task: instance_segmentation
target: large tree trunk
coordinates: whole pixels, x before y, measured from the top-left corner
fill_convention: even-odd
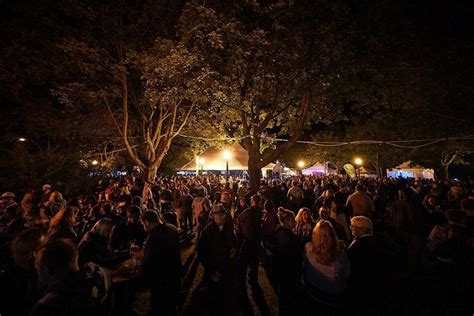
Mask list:
[[[442,155],[441,162],[441,168],[443,179],[448,180],[449,178],[449,166],[458,158],[458,154],[457,153],[451,154],[447,153],[443,153]]]
[[[261,170],[258,165],[259,161],[258,160],[258,155],[256,158],[254,154],[252,154],[250,150],[249,154],[248,167],[248,171],[250,179],[249,184],[252,191],[257,192],[259,188],[261,175]]]
[[[450,179],[449,178],[449,165],[442,165],[441,170],[443,179],[446,180]]]
[[[154,182],[156,175],[157,171],[157,167],[151,166],[149,166],[145,168],[143,172],[144,172],[144,180],[152,182]]]

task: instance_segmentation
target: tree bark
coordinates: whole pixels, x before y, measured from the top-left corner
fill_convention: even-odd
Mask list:
[[[448,180],[449,178],[449,167],[455,160],[458,156],[458,154],[456,153],[451,155],[449,154],[443,154],[442,158],[441,159],[441,169],[443,177],[443,179]]]
[[[259,165],[259,157],[253,151],[249,151],[248,169],[250,181],[249,182],[250,187],[252,191],[257,192],[259,188],[260,184],[261,172],[261,168],[257,165]]]
[[[442,165],[441,172],[442,170],[442,175],[444,180],[448,180],[449,178],[449,165]]]
[[[154,182],[156,175],[157,171],[157,167],[155,166],[147,166],[144,170],[144,177],[146,181]]]

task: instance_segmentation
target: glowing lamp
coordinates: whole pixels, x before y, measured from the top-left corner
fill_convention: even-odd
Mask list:
[[[226,150],[227,151],[224,151],[223,155],[225,160],[230,160],[232,156],[232,153],[231,152]]]

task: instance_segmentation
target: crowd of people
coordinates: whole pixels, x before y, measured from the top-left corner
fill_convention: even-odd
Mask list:
[[[101,180],[94,191],[68,199],[47,183],[38,192],[33,189],[26,190],[21,198],[13,192],[2,193],[0,208],[0,315],[36,315],[133,314],[134,293],[149,290],[151,315],[188,315],[247,314],[243,307],[249,291],[258,291],[260,273],[265,272],[277,296],[280,315],[307,314],[331,315],[336,314],[435,314],[463,315],[472,312],[474,200],[474,181],[462,182],[404,179],[352,179],[346,176],[299,176],[262,180],[259,188],[253,188],[243,179],[227,179],[213,174],[197,176],[163,176],[149,182],[132,176]],[[182,287],[184,275],[181,253],[183,241],[191,241],[197,258],[204,269],[204,274],[187,307],[183,307]],[[117,273],[130,267],[124,282],[118,282]]]

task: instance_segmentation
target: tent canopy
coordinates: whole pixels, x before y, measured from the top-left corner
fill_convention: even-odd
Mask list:
[[[410,161],[406,161],[401,164],[395,168],[387,169],[387,176],[395,178],[398,177],[408,178],[425,179],[435,179],[435,174],[433,169],[428,169],[423,167],[419,165],[414,164]]]
[[[305,175],[324,174],[326,174],[327,170],[327,168],[325,164],[317,162],[313,165],[309,167],[302,170],[302,174]]]
[[[200,161],[198,167],[203,170],[224,171],[226,170],[226,160],[224,157],[224,152],[226,151],[230,152],[229,166],[229,170],[248,170],[248,153],[237,141],[234,144],[227,148],[221,149],[209,148],[199,155],[198,159],[194,159],[177,170],[192,171],[196,171],[197,167],[197,161]],[[272,170],[275,164],[271,163],[263,168],[263,170]]]

